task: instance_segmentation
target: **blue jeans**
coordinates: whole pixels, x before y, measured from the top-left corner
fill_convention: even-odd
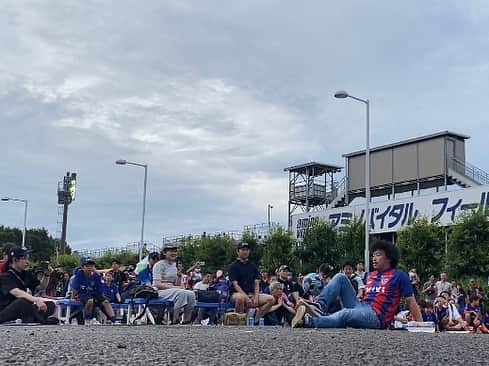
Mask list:
[[[359,328],[380,329],[381,325],[380,321],[370,305],[361,303],[357,298],[354,290],[347,276],[342,273],[337,273],[323,289],[318,297],[317,301],[323,310],[327,309],[338,297],[344,308],[332,314],[312,318],[310,326],[318,328],[339,328],[350,327]]]

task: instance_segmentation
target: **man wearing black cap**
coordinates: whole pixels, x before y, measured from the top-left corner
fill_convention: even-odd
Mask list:
[[[249,261],[250,249],[249,244],[245,242],[240,242],[237,248],[237,259],[230,265],[229,272],[229,278],[232,284],[231,291],[232,291],[231,302],[235,304],[236,312],[241,313],[246,309],[257,309],[255,316],[255,322],[258,323],[259,319],[269,312],[274,302],[273,296],[265,294],[259,294],[259,289],[260,277],[258,269],[255,264]]]
[[[20,318],[24,322],[39,322],[45,324],[57,324],[58,320],[53,316],[55,312],[55,306],[54,302],[38,297],[33,297],[30,287],[28,283],[29,279],[27,268],[29,264],[27,251],[20,248],[13,248],[8,254],[7,269],[1,274],[0,283],[0,323],[15,320]]]

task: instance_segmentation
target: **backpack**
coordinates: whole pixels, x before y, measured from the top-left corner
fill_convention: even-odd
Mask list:
[[[359,276],[355,273],[353,273],[352,277],[349,277],[350,282],[356,294],[358,293],[358,283],[355,279]]]
[[[224,279],[221,279],[217,281],[210,284],[208,290],[213,291],[219,291],[220,295],[219,296],[219,302],[222,303],[226,303],[229,301],[230,293],[230,284],[228,280]]]

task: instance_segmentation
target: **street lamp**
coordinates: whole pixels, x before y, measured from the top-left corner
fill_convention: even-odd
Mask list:
[[[26,228],[27,210],[28,204],[28,200],[22,199],[11,198],[7,197],[4,197],[0,199],[3,201],[10,201],[23,202],[24,204],[24,221],[22,235],[22,249],[26,249],[25,244]]]
[[[268,232],[270,236],[271,230],[271,212],[273,208],[274,207],[270,204],[268,204],[267,206],[267,210],[268,226]]]
[[[334,95],[335,98],[341,99],[350,98],[363,103],[366,105],[366,138],[365,161],[365,191],[366,189],[365,198],[366,199],[365,206],[365,248],[364,253],[365,271],[369,272],[370,255],[369,250],[369,242],[370,222],[369,217],[370,191],[370,141],[369,137],[370,123],[370,103],[368,99],[363,99],[353,96],[349,94],[345,91],[337,91]]]
[[[130,162],[124,159],[120,159],[115,161],[115,163],[119,165],[132,165],[145,168],[144,169],[144,184],[143,197],[142,216],[141,235],[140,242],[138,246],[138,253],[139,261],[141,261],[142,257],[142,250],[144,242],[144,234],[145,212],[146,198],[147,176],[147,170],[148,166],[147,164],[143,164],[132,162]]]

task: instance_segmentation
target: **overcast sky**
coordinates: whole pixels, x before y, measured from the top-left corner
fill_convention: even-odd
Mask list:
[[[160,244],[163,236],[241,229],[243,225],[266,222],[266,204],[273,204],[272,220],[287,225],[288,176],[282,168],[310,161],[344,165],[342,154],[364,148],[364,106],[351,100],[335,100],[332,93],[339,88],[371,100],[371,142],[374,146],[444,130],[468,134],[467,161],[489,171],[487,148],[489,77],[489,2],[481,1],[258,1],[24,1],[3,1],[0,16],[0,114],[2,141],[0,195],[29,199],[28,227],[46,227],[53,236],[57,233],[57,183],[67,171],[78,172],[77,196],[69,211],[68,242],[76,249],[121,245],[139,239],[143,180],[143,168],[114,165],[114,161],[121,158],[149,165],[147,209],[145,239]],[[0,201],[0,225],[22,227],[23,205]]]

